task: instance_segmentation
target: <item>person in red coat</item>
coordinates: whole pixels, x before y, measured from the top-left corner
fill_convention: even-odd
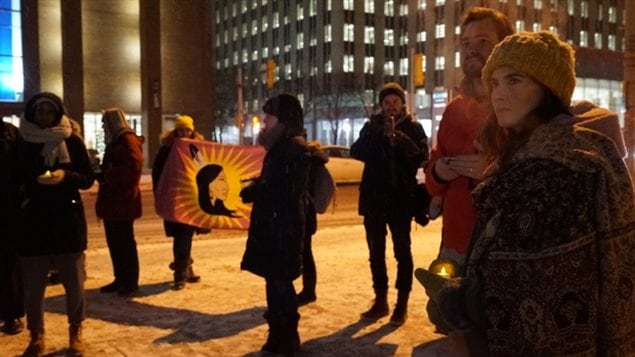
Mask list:
[[[143,158],[142,145],[144,141],[143,137],[138,136],[129,125],[122,109],[114,108],[103,111],[102,124],[107,146],[101,166],[101,173],[97,175],[99,189],[96,204],[96,213],[98,217],[104,220],[106,238],[113,266],[114,276],[114,281],[100,288],[102,293],[115,292],[123,296],[129,295],[138,290],[139,271],[139,263],[133,227],[133,221],[142,216],[141,197],[139,185],[143,164]]]

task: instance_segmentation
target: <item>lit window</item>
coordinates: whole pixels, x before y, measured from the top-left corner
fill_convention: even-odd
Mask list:
[[[403,34],[400,38],[400,45],[407,45],[408,43],[408,38],[407,34]]]
[[[332,29],[331,24],[328,24],[324,26],[324,30],[325,42],[331,42],[332,40]]]
[[[343,3],[343,9],[346,10],[353,10],[354,8],[354,0],[344,0]]]
[[[588,32],[584,30],[581,30],[580,33],[580,46],[583,47],[587,47],[588,45]]]
[[[516,31],[521,32],[519,31],[524,31],[525,27],[525,25],[524,20],[517,20],[515,24],[516,30]]]
[[[425,42],[426,40],[426,32],[424,31],[422,31],[417,34],[417,42]]]
[[[534,8],[538,10],[541,10],[542,8],[542,4],[543,6],[542,0],[534,0]]]
[[[266,16],[263,16],[262,19],[261,24],[262,22],[262,32],[266,32],[268,28],[268,20]]]
[[[374,27],[367,26],[365,27],[364,42],[366,44],[373,44],[375,43],[374,32],[375,31]]]
[[[555,26],[550,26],[549,29],[549,31],[557,35],[559,32],[557,27]]]
[[[446,1],[444,0],[436,0],[435,5],[437,6],[441,6],[445,5]]]
[[[406,4],[401,4],[399,7],[399,15],[404,16],[408,15],[408,5]]]
[[[567,0],[567,9],[568,15],[573,16],[574,14],[574,0]]]
[[[325,64],[325,73],[332,73],[332,64],[330,58]]]
[[[423,10],[427,9],[426,8],[426,0],[418,0],[418,9]]]
[[[459,68],[461,63],[460,62],[460,53],[461,52],[457,51],[455,53],[455,68]]]
[[[242,54],[242,61],[243,63],[247,63],[249,60],[249,55],[247,49],[243,49]]]
[[[445,25],[443,24],[436,24],[435,27],[435,37],[436,39],[445,38]]]
[[[386,0],[384,4],[384,10],[385,16],[394,16],[394,0]]]
[[[254,20],[253,18],[252,23],[251,35],[256,35],[258,32],[258,22],[255,18]]]
[[[343,71],[349,73],[354,71],[354,56],[352,55],[345,55],[343,59]]]
[[[399,74],[402,75],[408,75],[409,62],[409,58],[401,58],[399,61]]]
[[[441,56],[439,56],[435,58],[435,70],[444,70],[445,68],[445,57]]]
[[[616,11],[615,7],[611,6],[610,6],[608,10],[608,19],[610,23],[616,23]]]
[[[364,9],[364,11],[365,13],[374,14],[374,0],[365,0]]]
[[[253,60],[251,61],[254,61],[258,59],[258,50],[254,50],[252,53],[251,59]]]
[[[594,42],[595,48],[600,49],[602,49],[602,34],[600,33],[595,33],[594,36]]]
[[[364,60],[364,72],[370,74],[374,73],[374,57],[365,57]]]
[[[343,36],[344,36],[343,40],[347,42],[354,42],[354,25],[352,24],[345,23],[344,26],[344,32]]]
[[[285,78],[288,80],[292,79],[292,69],[291,64],[285,64]]]
[[[269,56],[269,49],[270,48],[266,47],[262,49],[262,54],[263,58],[268,58]]]
[[[608,49],[611,50],[615,51],[616,49],[616,36],[612,34],[609,34],[608,37],[608,41],[607,46],[608,44]]]
[[[315,16],[317,13],[317,9],[316,11],[317,5],[317,0],[310,0],[309,7],[309,15],[311,16]]]
[[[304,18],[303,9],[302,5],[301,4],[297,4],[296,11],[297,16],[297,20],[302,20]]]
[[[540,23],[533,23],[532,28],[533,32],[537,32],[541,30],[542,28],[542,24]]]
[[[297,38],[296,42],[297,49],[301,49],[305,46],[304,45],[303,33],[301,32],[297,34]]]
[[[23,101],[24,82],[21,34],[21,28],[20,1],[9,1],[5,6],[4,3],[0,10],[0,101],[8,101],[10,102]]]
[[[278,12],[274,12],[273,15],[273,28],[278,28],[279,26],[279,14]]]
[[[389,46],[394,46],[394,30],[390,29],[386,29],[384,32],[384,45]]]
[[[393,76],[394,74],[394,62],[392,61],[388,61],[384,63],[384,74],[389,76]]]
[[[585,18],[589,17],[588,16],[588,2],[586,1],[581,1],[580,6],[581,12],[581,16]]]

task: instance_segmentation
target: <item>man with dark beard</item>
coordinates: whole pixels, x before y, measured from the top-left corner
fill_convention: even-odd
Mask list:
[[[306,141],[303,135],[303,111],[297,98],[289,94],[280,94],[268,100],[263,107],[264,115],[263,122],[264,126],[259,135],[258,141],[267,151],[260,176],[241,191],[240,195],[244,203],[253,203],[245,252],[241,264],[241,268],[264,278],[266,282],[267,311],[263,314],[269,326],[269,337],[261,349],[266,352],[293,356],[300,349],[300,340],[297,329],[299,320],[298,307],[293,281],[301,274],[302,264],[302,248],[305,231],[305,209],[308,197],[307,192],[308,179],[311,160]]]

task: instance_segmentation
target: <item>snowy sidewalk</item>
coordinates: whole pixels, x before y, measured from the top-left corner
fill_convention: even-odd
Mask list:
[[[196,240],[193,245],[194,268],[202,277],[201,283],[188,285],[181,291],[171,291],[172,272],[167,268],[172,256],[170,240],[138,246],[141,270],[141,286],[138,294],[131,298],[99,293],[99,287],[113,280],[108,248],[97,248],[87,251],[87,319],[84,324],[84,338],[88,348],[86,356],[234,356],[257,355],[267,336],[267,326],[261,315],[265,312],[264,280],[239,269],[245,238],[233,235],[228,238],[209,238]],[[387,316],[374,323],[360,320],[360,313],[368,308],[373,296],[363,226],[354,226],[320,229],[314,238],[314,253],[318,270],[317,301],[300,309],[301,319],[299,325],[303,356],[432,356],[443,355],[444,340],[440,340],[443,336],[435,334],[425,314],[426,295],[415,279],[407,323],[399,329],[389,325]],[[62,286],[47,287],[45,306],[46,348],[47,356],[63,356],[68,343],[67,327]],[[427,266],[436,254],[440,235],[440,219],[423,228],[413,226],[413,255],[416,267]],[[0,335],[0,356],[15,356],[21,353],[28,342],[28,331],[16,336]],[[396,269],[390,242],[386,249],[390,283],[389,300],[392,309],[396,300],[396,291],[393,287]],[[298,278],[296,288],[302,282]]]

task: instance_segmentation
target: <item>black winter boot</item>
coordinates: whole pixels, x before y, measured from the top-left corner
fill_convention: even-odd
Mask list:
[[[281,354],[287,356],[294,356],[300,351],[300,338],[297,329],[300,315],[296,313],[293,315],[275,315],[268,311],[263,315],[269,324],[269,333],[267,341],[262,347],[261,351],[276,354]]]
[[[390,320],[390,323],[395,326],[400,326],[404,324],[407,318],[407,308],[409,296],[409,291],[402,291],[404,290],[398,292],[398,299],[394,310]]]
[[[22,357],[36,357],[43,356],[45,349],[44,335],[44,331],[30,330],[30,340],[29,344],[24,352],[23,351]]]
[[[370,309],[366,311],[361,314],[364,318],[376,320],[384,316],[387,316],[389,312],[389,309],[387,301],[387,290],[376,290],[375,293],[376,297]]]

